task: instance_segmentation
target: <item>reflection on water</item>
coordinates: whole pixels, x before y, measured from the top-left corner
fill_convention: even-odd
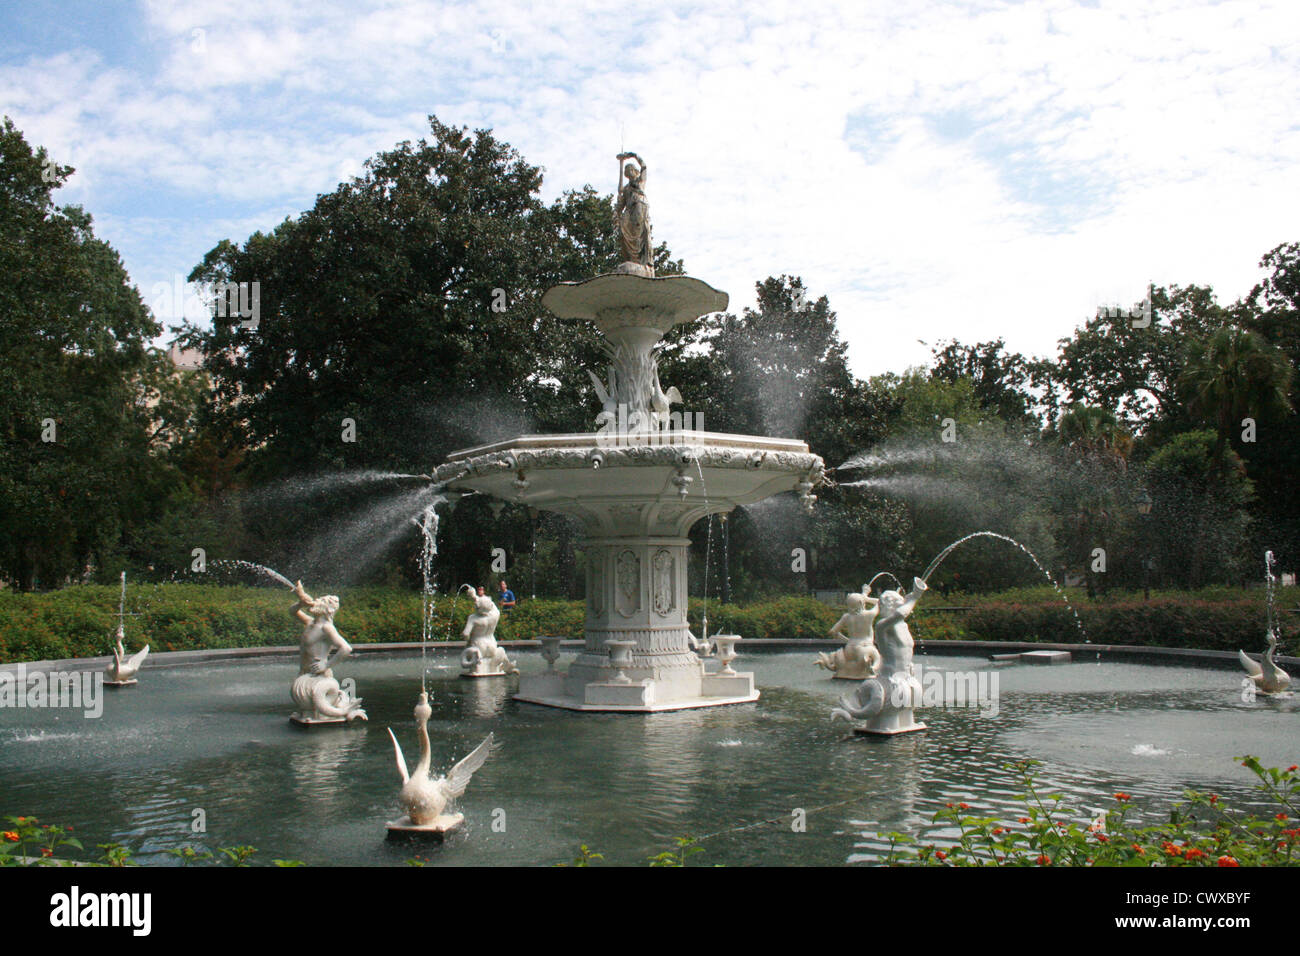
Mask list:
[[[462,680],[454,664],[459,647],[430,655],[431,734],[435,768],[443,771],[493,731],[501,746],[477,774],[461,803],[468,824],[442,847],[421,853],[434,865],[548,864],[570,859],[583,842],[613,863],[640,864],[685,834],[703,838],[702,864],[836,864],[876,860],[886,843],[877,835],[893,830],[945,837],[928,822],[945,802],[968,802],[974,811],[1011,820],[1019,814],[1017,778],[1005,767],[1024,757],[1043,761],[1037,773],[1043,789],[1061,793],[1084,819],[1120,789],[1134,794],[1137,813],[1161,811],[1186,788],[1213,789],[1239,802],[1253,799],[1253,777],[1231,760],[1248,752],[1275,766],[1297,762],[1297,699],[1241,701],[1235,671],[1090,662],[1064,666],[1000,668],[1000,712],[988,718],[975,709],[925,710],[929,732],[887,739],[855,737],[829,721],[829,708],[845,687],[811,666],[810,653],[747,654],[763,696],[759,703],[652,715],[582,714],[522,704],[509,699],[517,678]],[[347,665],[370,714],[369,724],[305,730],[288,724],[293,660],[149,669],[138,687],[109,697],[101,720],[50,710],[0,710],[0,811],[72,824],[88,845],[112,841],[130,844],[147,862],[174,863],[166,848],[256,845],[259,858],[360,865],[398,865],[416,851],[384,841],[383,822],[396,818],[399,781],[385,728],[391,726],[408,747],[420,677],[419,657],[363,656]],[[926,669],[981,670],[987,660],[927,655]],[[526,674],[546,669],[538,654],[523,653],[519,663]],[[790,827],[796,809],[806,812],[806,832]],[[193,833],[196,809],[206,818],[206,833]],[[504,812],[505,832],[491,828],[497,810]]]

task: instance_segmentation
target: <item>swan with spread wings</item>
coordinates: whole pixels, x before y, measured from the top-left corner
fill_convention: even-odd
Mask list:
[[[467,756],[453,766],[445,776],[435,777],[430,776],[431,749],[427,726],[432,713],[427,692],[422,692],[415,712],[420,748],[420,758],[413,772],[408,772],[408,766],[398,740],[390,728],[389,734],[394,746],[397,767],[403,782],[399,800],[408,817],[409,824],[420,827],[433,825],[452,801],[463,795],[474,773],[483,765],[493,749],[494,738],[491,733]]]

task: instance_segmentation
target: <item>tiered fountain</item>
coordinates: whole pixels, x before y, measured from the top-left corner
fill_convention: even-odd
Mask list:
[[[728,296],[697,279],[683,276],[654,277],[643,169],[627,163],[627,185],[620,183],[617,222],[624,261],[614,273],[550,288],[541,301],[559,319],[592,321],[603,334],[610,361],[605,381],[591,374],[603,404],[594,433],[520,437],[454,452],[434,477],[453,491],[474,491],[535,508],[573,515],[584,523],[587,560],[585,648],[567,670],[522,677],[516,700],[576,710],[659,711],[748,702],[758,699],[751,672],[708,672],[692,648],[687,618],[688,531],[699,519],[787,491],[797,491],[811,508],[825,463],[801,441],[684,430],[670,405],[681,400],[676,388],[661,388],[656,358],[662,336],[675,325],[727,308]]]

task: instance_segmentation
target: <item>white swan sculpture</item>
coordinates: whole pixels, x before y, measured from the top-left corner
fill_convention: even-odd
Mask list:
[[[118,686],[136,683],[136,675],[150,652],[149,645],[127,658],[123,642],[124,638],[124,629],[120,623],[116,632],[116,644],[113,655],[113,663],[106,668],[107,684]]]
[[[398,740],[390,727],[388,732],[393,743],[397,767],[403,783],[399,799],[407,815],[396,823],[388,824],[389,832],[406,832],[419,831],[441,834],[458,826],[464,819],[461,813],[448,814],[444,812],[450,802],[463,795],[473,774],[482,766],[491,752],[494,739],[492,733],[467,756],[453,766],[445,776],[435,778],[430,775],[431,750],[427,724],[432,714],[427,692],[422,691],[415,712],[420,748],[420,758],[413,772],[408,771],[408,766]]]
[[[1255,661],[1243,651],[1239,650],[1239,661],[1249,678],[1255,685],[1257,692],[1267,694],[1276,694],[1286,690],[1290,682],[1290,675],[1275,663],[1274,657],[1279,641],[1276,633],[1271,631],[1267,636],[1268,647],[1263,656],[1262,663]]]

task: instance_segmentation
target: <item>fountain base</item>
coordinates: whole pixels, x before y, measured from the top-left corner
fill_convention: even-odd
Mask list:
[[[331,717],[325,718],[305,717],[298,714],[294,714],[289,717],[289,721],[297,726],[309,727],[343,725],[355,722],[355,720],[366,720],[364,717],[350,719],[343,717]]]
[[[404,816],[400,820],[385,824],[389,839],[423,839],[442,842],[446,834],[460,828],[464,821],[464,815],[459,813],[441,815],[435,818],[431,824],[418,825],[411,822],[409,816]]]
[[[927,725],[916,721],[911,709],[903,709],[881,714],[868,722],[866,726],[854,728],[853,733],[858,736],[891,736],[927,730]]]
[[[622,683],[614,681],[593,681],[580,685],[581,696],[567,691],[565,674],[543,674],[521,678],[519,692],[512,696],[518,701],[576,711],[638,712],[651,713],[756,702],[761,694],[755,687],[752,673],[745,672],[732,675],[701,674],[694,693],[682,693],[679,686],[662,684],[651,678]]]

